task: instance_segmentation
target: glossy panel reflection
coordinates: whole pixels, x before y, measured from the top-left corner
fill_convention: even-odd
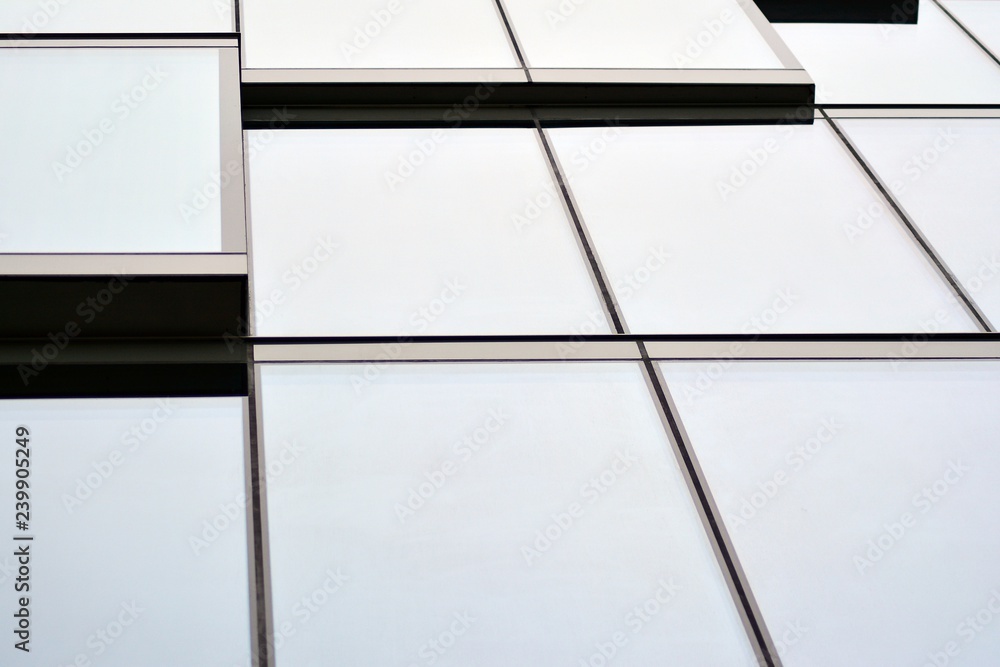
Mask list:
[[[838,122],[909,215],[993,324],[1000,322],[1000,227],[997,223],[1000,202],[1000,119],[952,119],[845,119]]]
[[[681,0],[592,0],[588,2],[536,2],[532,0],[505,0],[514,30],[522,44],[528,65],[537,68],[587,68],[610,69],[622,68],[661,69],[782,69],[781,62],[735,0],[703,0],[696,2]]]
[[[263,366],[262,388],[273,609],[277,667],[317,664],[321,656],[335,655],[346,664],[530,665],[579,664],[612,649],[627,664],[661,664],[664,656],[685,665],[756,665],[743,628],[637,364],[382,364],[374,377],[365,365]]]
[[[552,130],[551,137],[631,333],[766,334],[770,333],[975,331],[972,321],[826,123],[811,125],[573,129]]]
[[[1000,362],[911,362],[895,360],[882,362],[748,362],[729,365],[719,374],[717,364],[662,364],[668,384],[764,618],[787,667],[838,667],[842,665],[988,665],[1000,654],[1000,635],[990,628],[1000,610],[1000,582],[997,573],[1000,450],[995,445],[1000,422]],[[901,346],[898,357],[905,360],[908,348]]]
[[[201,399],[0,400],[0,425],[8,450],[0,460],[0,479],[10,506],[2,564],[5,614],[9,620],[21,607],[21,597],[28,600],[28,653],[17,649],[12,631],[0,650],[3,665],[98,665],[106,667],[201,665],[219,667],[250,664],[250,624],[244,454],[243,400],[237,398]],[[14,517],[16,494],[23,491],[29,506],[22,517]],[[14,573],[24,566],[18,580],[24,587],[15,591]]]
[[[202,48],[0,48],[0,87],[11,100],[3,114],[10,130],[0,137],[0,253],[148,253],[219,252],[222,248],[222,210],[220,188],[220,49]]]
[[[1000,3],[995,0],[942,0],[943,6],[953,14],[996,58],[1000,58]]]
[[[322,0],[243,0],[243,31],[246,41],[245,66],[251,68],[515,68],[519,66],[496,7],[491,0],[465,0],[458,2],[443,0],[356,0],[333,2]]]
[[[14,33],[28,37],[43,33],[219,33],[235,31],[235,0],[5,0],[0,6],[0,33]]]
[[[985,53],[932,1],[924,0],[920,4],[918,24],[775,24],[775,28],[817,84],[816,101],[820,103],[847,104],[1000,104],[1000,67]]]
[[[266,336],[391,336],[406,340],[415,335],[605,333],[610,331],[572,227],[553,182],[535,132],[528,130],[412,130],[333,130],[248,133],[256,332]]]

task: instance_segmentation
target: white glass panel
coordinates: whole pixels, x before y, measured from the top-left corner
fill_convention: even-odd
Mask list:
[[[243,10],[246,66],[252,68],[513,68],[519,66],[496,7],[491,0],[465,0],[458,2],[443,0],[355,0],[332,2],[325,0],[243,0]]]
[[[1000,162],[1000,119],[916,119],[882,120],[840,120],[845,131],[968,291],[994,324],[1000,322]]]
[[[602,333],[610,331],[571,225],[554,188],[536,134],[530,130],[352,130],[249,132],[254,287],[257,333],[264,335],[380,335]]]
[[[996,0],[943,0],[942,4],[964,24],[996,57],[1000,57],[1000,3]]]
[[[40,33],[161,33],[234,32],[234,0],[4,0],[0,7],[0,32],[29,36]]]
[[[594,0],[585,2],[566,0],[505,0],[514,29],[523,47],[529,65],[538,68],[607,68],[780,69],[783,65],[735,0]]]
[[[894,361],[861,363],[740,363],[719,373],[701,364],[663,364],[667,381],[756,599],[787,667],[839,667],[846,665],[993,665],[1000,654],[1000,634],[995,630],[1000,607],[1000,582],[997,569],[1000,454],[995,435],[1000,428],[1000,363]]]
[[[221,250],[221,206],[217,184],[220,162],[220,52],[216,49],[99,49],[24,48],[0,50],[0,88],[11,102],[4,107],[4,119],[11,130],[0,135],[0,234],[4,235],[0,251],[17,253],[100,252],[217,252]]]
[[[250,631],[247,524],[245,502],[243,405],[241,398],[175,399],[18,400],[0,401],[0,426],[6,450],[0,461],[0,484],[9,503],[0,571],[7,639],[0,648],[1,664],[121,667],[233,666],[249,665]],[[14,648],[13,615],[19,611],[21,595],[28,597],[29,653]],[[27,479],[30,507],[27,531],[15,526],[15,480]],[[16,454],[19,425],[30,431],[28,459]],[[28,556],[15,556],[15,550],[27,546]],[[15,583],[30,587],[15,592]],[[33,541],[12,541],[28,535]]]
[[[603,650],[623,664],[648,665],[670,662],[687,665],[756,665],[747,638],[637,364],[433,364],[367,367],[348,365],[264,367],[262,389],[273,605],[278,667],[324,664],[331,654],[344,664],[524,666],[604,664]]]
[[[551,132],[561,162],[569,172],[573,191],[632,333],[727,333],[973,331],[972,321],[867,180],[827,124],[816,125],[568,129]]]
[[[855,104],[1000,104],[1000,68],[949,18],[932,2],[924,0],[920,5],[917,25],[898,24],[775,24],[775,28],[817,84],[817,102]]]

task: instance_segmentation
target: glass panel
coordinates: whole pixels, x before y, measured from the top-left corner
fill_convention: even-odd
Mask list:
[[[217,252],[221,250],[221,206],[219,194],[220,146],[220,49],[192,49],[0,48],[0,88],[13,103],[6,106],[3,117],[10,128],[17,128],[0,136],[0,233],[6,234],[1,251],[17,253],[132,253]]]
[[[917,25],[869,24],[775,24],[775,28],[817,84],[816,98],[818,103],[874,104],[1000,104],[1000,68],[949,18],[933,2],[921,1]]]
[[[735,0],[701,0],[697,2],[682,0],[602,0],[550,2],[537,2],[533,0],[505,0],[514,29],[525,51],[525,56],[530,66],[538,68],[606,68],[782,69],[782,64]]]
[[[840,667],[844,665],[988,665],[1000,654],[1000,634],[994,630],[1000,601],[997,573],[1000,454],[995,435],[1000,427],[1000,364],[993,362],[848,362],[738,363],[719,373],[702,364],[663,364],[663,368],[683,421],[763,615],[787,667]]]
[[[895,195],[907,212],[994,324],[1000,322],[1000,228],[997,222],[1000,198],[1000,119],[908,119],[886,120],[853,119],[838,121],[869,163]]]
[[[203,32],[233,32],[235,28],[233,0],[85,0],[3,0],[0,10],[0,32],[29,36],[40,33],[180,33]]]
[[[612,654],[628,665],[662,664],[664,657],[684,665],[756,665],[751,648],[637,364],[408,364],[370,367],[347,365],[264,367],[262,388],[275,642],[278,667],[318,664],[332,654],[345,664],[531,665],[604,664]]]
[[[825,122],[814,125],[574,129],[551,131],[560,161],[569,172],[575,196],[632,333],[744,333],[974,331],[974,324]],[[872,215],[883,224],[869,224]]]
[[[942,4],[964,24],[996,57],[1000,57],[1000,3],[995,0],[942,0]]]
[[[249,665],[250,644],[248,545],[245,503],[243,401],[237,398],[203,399],[161,399],[61,400],[9,400],[0,402],[0,431],[4,434],[6,454],[0,458],[0,479],[9,507],[5,543],[0,562],[4,612],[9,626],[27,626],[19,637],[10,630],[0,652],[3,665],[100,665],[104,667],[176,667],[180,665]],[[27,492],[27,518],[14,516],[18,490]],[[14,643],[28,640],[27,654]]]
[[[519,66],[496,7],[491,0],[464,0],[460,2],[445,0],[354,0],[335,2],[324,0],[243,0],[244,35],[246,40],[245,65],[250,68],[514,68]]]
[[[571,225],[555,191],[536,134],[530,130],[346,130],[249,132],[254,286],[257,334],[268,336],[305,336],[481,334],[605,333],[610,331]]]

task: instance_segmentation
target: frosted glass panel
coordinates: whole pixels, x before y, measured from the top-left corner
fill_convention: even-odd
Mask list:
[[[918,25],[869,24],[775,24],[775,28],[817,84],[817,102],[847,104],[1000,104],[1000,68],[949,18],[932,1],[920,1]]]
[[[243,399],[170,399],[56,400],[8,400],[0,402],[0,430],[4,434],[6,454],[0,458],[0,477],[9,506],[0,571],[8,638],[0,648],[0,662],[5,665],[99,665],[103,667],[175,667],[179,665],[233,666],[249,664],[250,634],[247,522],[245,512]],[[14,517],[17,491],[27,493],[26,517]],[[13,618],[22,610],[22,595],[27,599],[26,624]],[[27,640],[26,653],[14,645]],[[12,634],[16,623],[26,635]]]
[[[697,364],[664,364],[663,368],[690,438],[767,624],[787,667],[839,667],[843,665],[990,665],[1000,654],[1000,635],[993,624],[1000,609],[1000,584],[997,573],[1000,455],[995,436],[1000,426],[1000,364],[993,362],[913,362],[895,361],[860,363],[738,363],[706,384],[708,367]]]
[[[4,119],[11,130],[0,135],[0,234],[4,235],[1,252],[24,253],[94,252],[117,253],[219,252],[221,248],[221,202],[217,185],[220,163],[220,51],[216,49],[172,49],[0,48],[0,89],[13,101],[4,108]]]
[[[529,65],[538,68],[617,68],[716,69],[734,68],[782,69],[782,64],[735,0],[701,0],[695,3],[684,0],[593,0],[586,2],[538,2],[534,0],[505,0],[514,29],[523,47]]]
[[[1000,321],[1000,189],[1000,119],[909,119],[883,120],[852,119],[838,121],[869,163],[880,176],[970,294],[994,324]]]
[[[235,28],[234,0],[4,0],[0,7],[0,32],[29,36],[40,33],[157,33],[232,32]]]
[[[996,57],[1000,58],[1000,2],[993,0],[943,0],[942,4],[964,24],[992,53]]]
[[[262,335],[368,335],[401,336],[446,334],[605,333],[610,331],[571,225],[551,181],[536,133],[529,130],[413,130],[250,131],[250,180],[256,331]]]
[[[476,666],[603,664],[603,651],[632,666],[671,663],[687,665],[756,665],[753,653],[638,366],[631,364],[410,364],[373,368],[351,365],[264,367],[262,389],[275,644],[278,667],[327,664],[325,656],[336,655],[342,664]]]
[[[519,66],[496,7],[491,0],[465,0],[458,2],[443,0],[355,0],[335,2],[324,0],[243,0],[245,66],[252,68],[515,68]]]
[[[972,322],[825,122],[810,126],[762,126],[560,129],[551,132],[560,161],[569,172],[574,194],[632,333],[729,333],[974,331]]]

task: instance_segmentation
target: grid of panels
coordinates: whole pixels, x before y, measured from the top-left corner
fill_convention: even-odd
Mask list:
[[[998,655],[992,634],[970,643],[948,624],[963,612],[993,614],[992,561],[983,556],[956,575],[939,572],[951,549],[990,554],[996,521],[988,477],[997,357],[991,261],[993,191],[975,187],[997,173],[991,112],[896,111],[871,119],[827,108],[815,124],[627,127],[590,118],[579,127],[281,129],[280,109],[270,129],[244,132],[251,290],[249,321],[226,333],[227,344],[249,343],[250,399],[192,399],[190,418],[157,420],[165,404],[4,402],[5,417],[20,424],[27,413],[46,441],[68,440],[70,432],[89,446],[57,463],[40,457],[39,476],[87,485],[129,455],[110,448],[110,432],[213,452],[198,477],[149,455],[114,496],[106,512],[161,513],[168,506],[153,492],[136,505],[137,489],[189,486],[196,491],[182,511],[136,530],[155,528],[156,556],[184,550],[165,591],[139,591],[145,572],[128,570],[129,593],[152,596],[158,614],[148,635],[129,631],[100,664],[323,664],[331,654],[362,664],[862,664],[937,659],[939,655],[981,665]],[[200,577],[219,577],[214,610],[182,621],[167,608]],[[833,460],[816,456],[805,485],[773,458],[800,430],[806,452],[825,447]],[[528,36],[512,51],[547,67],[514,1],[496,15]],[[926,478],[933,506],[956,488],[923,530],[923,501],[908,514],[892,514]],[[383,68],[420,49],[401,35],[382,43]],[[156,643],[175,631],[213,632],[189,646]],[[864,632],[904,604],[909,611],[876,639]],[[599,24],[601,6],[566,35],[569,44]],[[814,584],[837,553],[848,559],[824,588]],[[960,233],[942,203],[962,196]],[[762,520],[744,532],[742,498]],[[42,502],[39,531],[56,530]],[[894,334],[849,344],[847,334]],[[942,104],[965,104],[965,93],[946,93]],[[37,641],[59,619],[39,618]],[[611,45],[600,63],[628,54]],[[738,23],[725,42],[748,39]],[[771,334],[833,334],[813,340]],[[53,661],[75,657],[68,642]],[[863,491],[843,490],[845,474]]]

